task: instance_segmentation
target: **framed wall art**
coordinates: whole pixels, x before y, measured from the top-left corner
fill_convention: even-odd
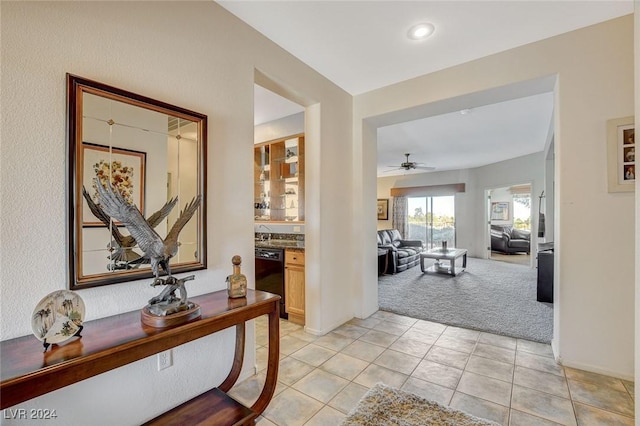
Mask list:
[[[103,184],[111,176],[111,185],[128,201],[136,206],[144,215],[146,153],[132,150],[112,147],[110,152],[109,147],[85,142],[83,146],[83,185],[93,200],[97,202],[97,191],[93,178],[98,177]],[[83,210],[83,227],[104,226],[102,222],[93,214],[86,204]]]
[[[607,149],[608,171],[608,192],[631,192],[635,191],[635,176],[636,172],[635,163],[635,131],[634,116],[624,117],[625,118],[612,119],[607,121]]]
[[[180,234],[178,251],[169,261],[173,274],[206,269],[207,249],[206,227],[207,137],[207,116],[203,114],[119,88],[67,73],[67,155],[67,231],[68,289],[74,290],[155,277],[149,264],[130,264],[142,254],[128,229],[123,229],[118,222],[105,226],[111,220],[96,204],[94,178],[98,177],[103,182],[111,181],[113,188],[140,209],[144,217],[148,219],[179,195],[181,207],[194,197],[199,196],[201,201],[198,210]],[[164,239],[178,219],[181,209],[174,205],[163,219],[156,223],[154,230]]]
[[[491,202],[491,220],[502,220],[504,221],[509,220],[509,202]]]
[[[377,199],[377,219],[380,220],[388,220],[389,200],[390,199]]]

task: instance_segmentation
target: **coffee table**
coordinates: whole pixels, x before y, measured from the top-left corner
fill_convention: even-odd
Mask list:
[[[467,261],[467,249],[453,248],[449,248],[445,250],[441,248],[434,248],[420,254],[420,266],[423,273],[428,272],[433,272],[452,275],[453,276],[465,270]],[[424,263],[424,259],[434,259],[437,261],[430,267],[425,270]],[[460,270],[456,271],[456,259],[460,258],[462,256],[462,265]],[[449,262],[447,263],[440,262],[443,260]]]

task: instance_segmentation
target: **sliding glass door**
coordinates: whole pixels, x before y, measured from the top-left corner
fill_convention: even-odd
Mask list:
[[[449,247],[455,247],[455,199],[453,195],[450,196],[418,197],[412,197],[408,198],[408,213],[409,232],[407,239],[421,240],[426,248],[429,249],[441,245],[442,241],[446,241]]]

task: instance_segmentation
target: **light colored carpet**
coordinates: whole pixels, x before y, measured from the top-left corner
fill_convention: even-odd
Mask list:
[[[489,425],[494,426],[499,424],[490,421],[478,418],[466,413],[446,407],[435,402],[430,401],[408,392],[378,383],[365,394],[358,404],[341,424],[343,426],[385,426],[389,425],[408,426],[442,425],[455,426]]]
[[[430,321],[546,343],[550,342],[553,335],[553,304],[537,302],[537,270],[525,266],[474,258],[469,258],[466,271],[454,277],[447,275],[421,272],[419,265],[397,274],[379,277],[379,309]]]

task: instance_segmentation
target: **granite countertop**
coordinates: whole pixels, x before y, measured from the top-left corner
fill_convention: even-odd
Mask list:
[[[295,249],[299,249],[304,250],[304,241],[294,240],[274,239],[266,240],[262,241],[258,240],[255,241],[255,246],[263,248],[276,248]]]

